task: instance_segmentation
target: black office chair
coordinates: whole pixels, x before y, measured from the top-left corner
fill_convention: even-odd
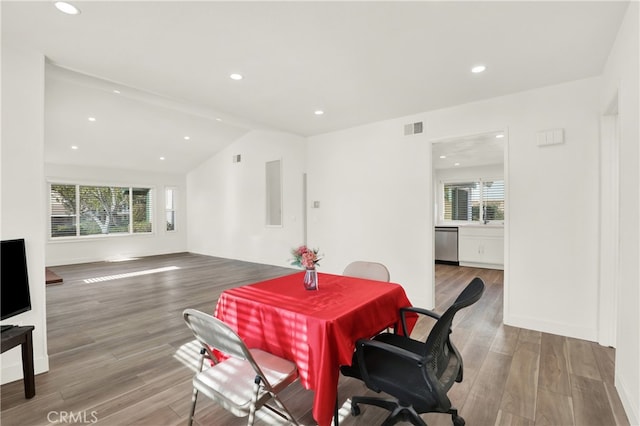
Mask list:
[[[342,374],[362,380],[369,389],[389,394],[393,399],[358,396],[352,397],[351,408],[352,415],[357,416],[360,412],[359,404],[367,404],[382,407],[391,412],[384,422],[384,426],[392,425],[400,421],[408,421],[415,425],[426,426],[419,413],[438,412],[451,414],[454,426],[463,426],[465,422],[447,396],[447,392],[455,382],[461,382],[463,378],[463,362],[460,354],[449,338],[453,319],[457,311],[474,303],[480,299],[485,287],[484,282],[479,278],[474,278],[460,294],[452,305],[441,316],[429,310],[414,307],[400,308],[401,322],[404,335],[388,333],[379,334],[372,339],[359,339],[357,343],[351,366],[341,366]],[[437,320],[424,343],[407,337],[407,315],[411,313],[427,315]]]

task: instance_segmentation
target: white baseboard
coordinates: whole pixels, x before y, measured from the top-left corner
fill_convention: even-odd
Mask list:
[[[504,265],[502,264],[481,263],[473,262],[459,261],[459,266],[472,267],[478,268],[491,269],[504,270]]]
[[[597,331],[594,327],[590,328],[588,327],[548,321],[540,318],[532,318],[526,317],[505,315],[503,324],[517,327],[558,335],[570,337],[596,342],[597,340]]]

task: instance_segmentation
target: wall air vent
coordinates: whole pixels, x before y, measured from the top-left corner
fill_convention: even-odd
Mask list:
[[[413,124],[409,123],[411,124],[405,124],[404,127],[404,134],[405,136],[412,135],[413,133]]]
[[[239,154],[235,155],[232,156],[232,161],[233,163],[237,163],[241,162],[241,155]]]
[[[412,123],[406,124],[404,126],[404,134],[405,136],[422,133],[423,131],[423,122],[414,122],[416,123]]]

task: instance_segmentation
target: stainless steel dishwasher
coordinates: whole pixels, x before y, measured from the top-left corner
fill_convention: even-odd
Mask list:
[[[458,254],[458,227],[450,226],[435,226],[435,262],[437,263],[459,265]]]

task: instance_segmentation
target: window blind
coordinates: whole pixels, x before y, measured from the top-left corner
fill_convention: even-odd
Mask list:
[[[499,180],[487,181],[480,180],[474,181],[447,183],[443,185],[443,221],[483,221],[504,220],[504,180]]]

